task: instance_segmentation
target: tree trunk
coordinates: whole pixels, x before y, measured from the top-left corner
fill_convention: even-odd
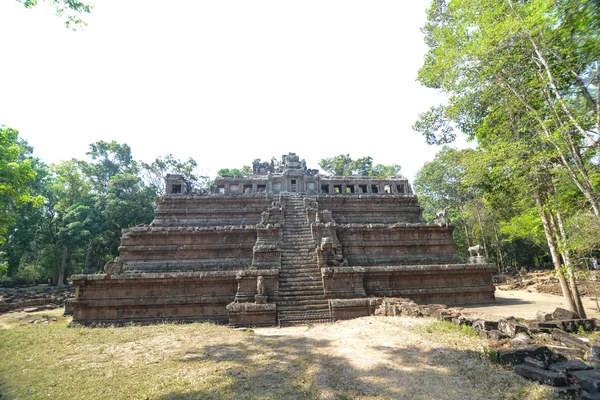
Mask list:
[[[500,275],[504,269],[504,265],[503,256],[501,249],[499,235],[497,227],[495,221],[493,224],[493,228],[495,236],[496,241],[497,257],[498,269]]]
[[[61,265],[59,272],[57,284],[57,286],[64,286],[64,278],[69,251],[68,247],[64,247],[62,260]]]
[[[93,239],[90,239],[89,243],[87,247],[85,260],[84,263],[83,272],[84,274],[88,274],[90,273],[89,268],[89,263],[92,246]]]
[[[587,318],[586,314],[577,285],[574,273],[574,266],[572,262],[570,251],[567,246],[567,234],[556,197],[556,192],[553,179],[550,175],[549,179],[553,201],[555,206],[556,220],[556,225],[552,219],[551,221],[555,230],[558,226],[558,236],[560,239],[562,252],[568,275],[568,280],[572,296],[575,302],[577,308],[577,312],[580,318],[586,319]]]
[[[475,199],[475,207],[479,224],[482,237],[482,240],[486,259],[489,259],[489,255],[488,250],[486,238],[485,239],[484,227],[481,216],[480,209],[479,211],[478,199]]]
[[[548,218],[540,197],[539,188],[535,187],[533,191],[533,195],[541,218],[547,242],[551,255],[554,266],[557,272],[557,276],[560,284],[561,290],[570,310],[577,312],[577,308],[566,280],[561,270],[561,265],[560,258],[558,254],[555,241],[552,232]]]

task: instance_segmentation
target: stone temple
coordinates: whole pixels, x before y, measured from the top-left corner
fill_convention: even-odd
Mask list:
[[[306,167],[305,161],[292,153],[283,156],[280,163],[254,161],[252,176],[219,176],[210,191],[197,192],[182,175],[167,175],[165,195],[157,199],[154,221],[149,225],[122,230],[119,260],[106,266],[106,274],[71,276],[77,289],[73,307],[75,324],[210,320],[235,326],[327,321],[371,315],[381,297],[406,297],[420,303],[466,304],[494,302],[493,265],[482,263],[463,263],[456,253],[452,233],[455,227],[442,215],[435,222],[425,223],[418,201],[406,179],[401,177],[326,176]]]

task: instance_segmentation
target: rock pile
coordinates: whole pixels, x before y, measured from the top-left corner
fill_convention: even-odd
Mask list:
[[[503,364],[514,365],[514,372],[519,375],[554,387],[557,394],[564,397],[579,397],[583,399],[600,399],[600,338],[596,339],[593,344],[586,337],[578,337],[577,333],[583,333],[598,330],[598,325],[596,319],[581,319],[576,313],[560,308],[551,313],[537,312],[537,320],[522,320],[511,317],[496,321],[475,318],[460,308],[449,308],[443,305],[419,305],[407,299],[383,299],[381,306],[375,312],[379,315],[400,315],[416,317],[433,317],[459,325],[468,325],[479,332],[480,337],[497,342],[492,347],[510,346],[515,349],[492,351],[492,357]]]
[[[64,305],[66,300],[74,297],[75,287],[68,286],[66,287],[47,287],[41,292],[18,289],[15,294],[4,297],[0,297],[0,314],[15,311],[27,309],[30,311],[40,311],[52,309],[60,307]]]

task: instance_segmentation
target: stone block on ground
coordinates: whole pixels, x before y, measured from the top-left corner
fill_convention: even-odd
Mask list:
[[[535,343],[535,339],[534,341],[528,334],[521,332],[516,334],[514,338],[510,340],[510,344],[514,347],[526,347]]]
[[[584,357],[585,353],[584,351],[578,348],[551,345],[547,344],[546,346],[556,355],[560,355],[563,359],[580,359]]]
[[[498,321],[494,321],[480,320],[482,319],[473,321],[472,326],[474,329],[482,331],[482,330],[489,331],[493,330],[498,329]]]
[[[528,365],[542,369],[548,369],[548,364],[549,360],[539,360],[529,357],[524,358],[524,363]]]
[[[567,386],[567,381],[565,376],[559,373],[552,371],[542,369],[525,364],[520,364],[514,367],[514,372],[519,375],[529,379],[535,380],[541,383],[553,386]]]
[[[541,311],[537,311],[536,315],[536,319],[540,321],[550,321],[552,318],[552,314],[539,310]]]
[[[460,316],[452,319],[452,323],[456,324],[457,325],[463,325],[472,326],[473,321],[471,318],[463,317],[465,316]]]
[[[505,319],[507,320],[502,320],[498,322],[498,329],[508,336],[515,337],[517,333],[527,333],[528,329],[525,325],[519,323],[515,320],[511,319]]]
[[[570,374],[581,386],[585,391],[593,393],[600,391],[600,370],[592,369],[587,370],[573,371]]]
[[[524,362],[525,358],[530,357],[537,360],[548,362],[554,358],[554,354],[548,347],[544,346],[536,346],[532,347],[512,350],[505,350],[499,351],[498,356],[499,361],[506,364],[521,364]]]
[[[549,365],[549,369],[556,372],[563,373],[572,372],[570,371],[586,370],[593,369],[583,362],[579,360],[566,360],[568,361],[563,361],[555,363]]]
[[[600,365],[600,346],[594,345],[596,346],[592,346],[590,350],[590,354],[588,358],[588,361],[594,363],[592,364]]]
[[[486,331],[483,330],[479,331],[479,336],[484,339],[495,340],[499,340],[504,339],[508,337],[502,332],[498,330],[494,330]]]
[[[575,319],[579,319],[580,318],[578,314],[572,311],[564,309],[559,307],[554,310],[552,314],[552,319],[557,320]]]
[[[578,348],[586,352],[590,351],[589,343],[574,336],[560,329],[555,329],[552,333],[552,337],[557,341],[561,342],[567,346],[573,346]]]

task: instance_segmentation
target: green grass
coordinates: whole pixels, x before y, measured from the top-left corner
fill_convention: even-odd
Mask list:
[[[275,355],[286,348],[280,340],[259,340],[251,333],[233,330],[226,327],[209,324],[135,326],[99,328],[68,327],[65,319],[48,325],[34,325],[0,330],[0,354],[6,355],[0,364],[0,392],[4,398],[36,399],[41,398],[74,399],[193,399],[241,399],[316,398],[314,391],[300,379],[304,369],[299,366],[284,368],[273,363]],[[295,355],[289,355],[292,361]]]
[[[112,327],[67,327],[71,317],[58,316],[60,310],[50,312],[50,320],[45,326],[42,312],[15,317],[13,313],[0,316],[0,347],[0,399],[150,399],[173,400],[200,399],[361,399],[365,400],[446,398],[476,399],[483,398],[538,399],[549,398],[549,389],[522,379],[482,358],[473,350],[483,342],[468,329],[436,322],[424,326],[420,322],[409,329],[419,333],[417,337],[405,330],[402,320],[391,317],[359,319],[354,323],[318,326],[312,335],[292,334],[273,336],[258,335],[251,330],[238,330],[207,323]],[[346,343],[350,346],[358,343],[356,351],[348,353],[346,347],[336,347],[340,326],[346,326],[346,341],[350,332],[362,341]],[[401,340],[394,346],[389,346],[389,339],[402,339],[402,332],[412,337],[410,345],[403,345]],[[378,352],[364,364],[356,361],[369,352]],[[373,341],[374,325],[383,334]],[[43,322],[30,324],[31,319]],[[424,342],[422,349],[416,345]]]

